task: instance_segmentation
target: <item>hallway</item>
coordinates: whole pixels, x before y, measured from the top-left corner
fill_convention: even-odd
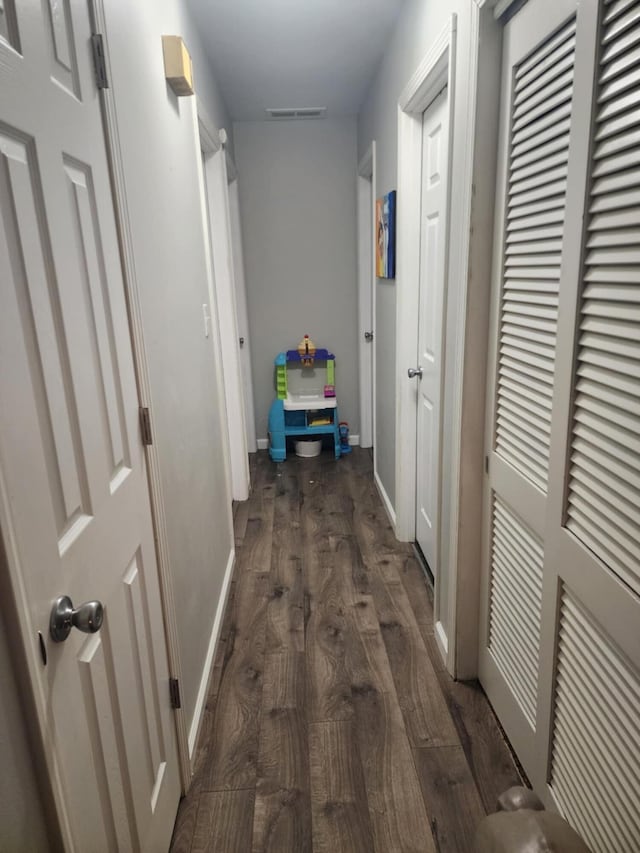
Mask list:
[[[432,633],[432,603],[422,573],[410,546],[396,541],[374,485],[370,451],[357,449],[337,463],[328,455],[274,465],[265,451],[252,455],[252,496],[234,509],[237,560],[200,737],[192,788],[180,805],[172,846],[173,853],[219,853],[331,851],[389,853],[393,851],[460,853],[471,850],[475,828],[485,811],[493,811],[498,794],[521,779],[482,692],[477,686],[453,682],[444,670]]]

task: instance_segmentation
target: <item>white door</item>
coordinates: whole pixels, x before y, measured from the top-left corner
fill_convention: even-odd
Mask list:
[[[234,273],[226,158],[226,151],[222,148],[210,155],[202,151],[204,188],[209,219],[209,231],[215,293],[215,299],[222,359],[232,496],[233,500],[244,501],[249,497],[250,481],[243,387],[242,360],[239,342],[238,319]]]
[[[241,221],[239,202],[238,182],[237,178],[229,183],[229,202],[233,268],[236,294],[238,331],[239,354],[242,380],[247,451],[251,453],[257,451],[251,359],[251,353],[245,276]]]
[[[480,661],[481,681],[533,785],[550,806],[561,810],[596,853],[631,853],[640,849],[637,781],[640,776],[640,432],[640,189],[640,159],[637,142],[640,131],[640,0],[530,0],[505,27],[494,271],[494,296],[489,377],[484,569]]]
[[[4,1],[5,19],[12,23],[0,32],[0,524],[48,762],[66,844],[69,850],[167,850],[180,794],[175,734],[169,698],[167,659],[131,347],[98,94],[93,78],[89,13],[86,2],[17,5]],[[104,622],[98,633],[88,635],[73,627],[67,641],[54,644],[48,633],[53,599],[69,595],[76,606],[95,598],[104,604]],[[39,651],[38,632],[42,632],[47,658],[46,666]]]
[[[446,88],[426,110],[423,117],[422,185],[418,354],[417,394],[416,539],[436,580],[438,572],[441,422],[441,390],[443,370],[443,340],[445,283],[448,134],[448,96]]]

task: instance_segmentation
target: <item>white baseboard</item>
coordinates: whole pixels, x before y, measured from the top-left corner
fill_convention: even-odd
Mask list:
[[[388,495],[377,472],[374,472],[374,481],[386,512],[391,522],[395,531],[396,523],[396,514]]]
[[[235,549],[231,548],[229,555],[217,608],[210,638],[195,706],[193,717],[188,736],[189,759],[192,760],[200,729],[204,707],[206,702],[215,653],[230,589],[235,560]]]
[[[360,437],[358,434],[354,434],[349,436],[349,445],[354,446],[359,446],[360,442]]]
[[[441,621],[436,621],[434,628],[434,633],[437,645],[441,655],[444,664],[447,665],[448,651],[448,639]]]

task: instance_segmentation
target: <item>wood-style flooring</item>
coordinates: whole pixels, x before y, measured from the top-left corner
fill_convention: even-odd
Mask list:
[[[454,683],[446,673],[434,641],[431,593],[410,545],[396,541],[373,482],[370,452],[355,448],[351,455],[336,461],[327,452],[315,459],[290,458],[276,466],[264,451],[252,456],[252,496],[234,508],[237,562],[215,662],[198,749],[193,787],[180,804],[171,850],[175,853],[426,853],[465,853],[473,850],[474,829],[502,791],[521,780],[482,691],[476,684]]]

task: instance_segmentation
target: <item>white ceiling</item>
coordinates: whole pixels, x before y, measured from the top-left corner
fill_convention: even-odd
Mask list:
[[[233,120],[265,119],[265,108],[328,107],[327,116],[355,114],[361,105],[404,0],[187,0],[201,32],[217,80]]]

